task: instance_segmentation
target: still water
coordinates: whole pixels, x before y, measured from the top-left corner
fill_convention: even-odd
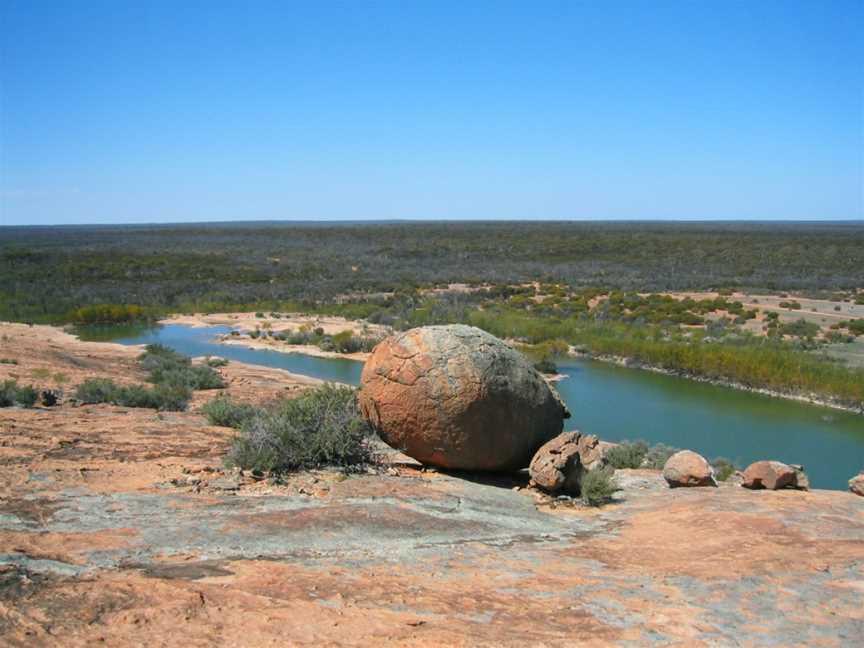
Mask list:
[[[755,460],[767,458],[804,465],[814,488],[846,489],[848,479],[864,467],[864,417],[843,412],[632,369],[628,369],[593,361],[570,360],[559,364],[559,370],[568,376],[556,386],[573,414],[565,429],[576,428],[612,441],[641,439],[650,442],[692,449],[710,458],[724,456],[742,467]],[[323,358],[218,344],[215,337],[230,331],[228,327],[195,328],[178,325],[165,325],[154,328],[103,335],[123,344],[161,343],[190,356],[217,355],[232,360],[278,368],[330,381],[358,384],[363,364],[351,360]]]

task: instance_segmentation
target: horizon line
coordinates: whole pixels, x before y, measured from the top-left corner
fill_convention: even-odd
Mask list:
[[[809,224],[864,224],[864,218],[832,219],[688,219],[617,218],[611,219],[540,219],[486,218],[460,219],[461,218],[425,219],[405,218],[403,219],[298,219],[226,220],[176,221],[144,221],[96,223],[0,224],[0,228],[27,228],[31,229],[46,228],[105,227],[191,226],[200,225],[290,225],[391,224],[495,223],[541,224],[564,223],[625,223],[648,224]]]

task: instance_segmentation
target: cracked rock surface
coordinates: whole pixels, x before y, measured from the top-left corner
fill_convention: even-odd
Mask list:
[[[515,470],[526,467],[537,449],[545,442],[560,433],[569,413],[555,391],[521,354],[497,338],[479,329],[463,325],[420,327],[388,338],[378,345],[363,369],[359,399],[362,412],[386,443],[425,464],[444,468],[495,471]]]

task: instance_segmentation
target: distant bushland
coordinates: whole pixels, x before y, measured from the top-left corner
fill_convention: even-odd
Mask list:
[[[95,304],[78,307],[68,314],[68,320],[76,324],[86,325],[101,324],[122,324],[151,319],[155,313],[153,309],[148,309],[137,305],[115,304]]]
[[[727,293],[746,286],[775,290],[807,290],[854,291],[864,286],[864,226],[854,223],[763,224],[759,223],[467,222],[460,223],[296,224],[228,224],[99,228],[79,227],[61,228],[46,238],[44,229],[23,227],[5,228],[0,243],[0,319],[52,323],[75,321],[69,316],[82,308],[94,307],[78,316],[88,322],[126,318],[134,313],[110,310],[110,305],[131,304],[158,312],[210,312],[232,310],[280,312],[287,303],[336,303],[346,295],[372,295],[451,283],[512,285],[533,281],[581,287],[649,291],[721,288]],[[375,308],[357,299],[345,311],[350,317],[368,317]]]

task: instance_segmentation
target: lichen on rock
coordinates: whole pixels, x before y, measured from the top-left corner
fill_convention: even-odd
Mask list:
[[[362,373],[359,400],[362,413],[386,443],[425,464],[452,469],[507,471],[524,468],[541,445],[561,432],[569,412],[556,392],[520,353],[501,340],[477,328],[463,325],[417,327],[386,339],[376,346]]]

